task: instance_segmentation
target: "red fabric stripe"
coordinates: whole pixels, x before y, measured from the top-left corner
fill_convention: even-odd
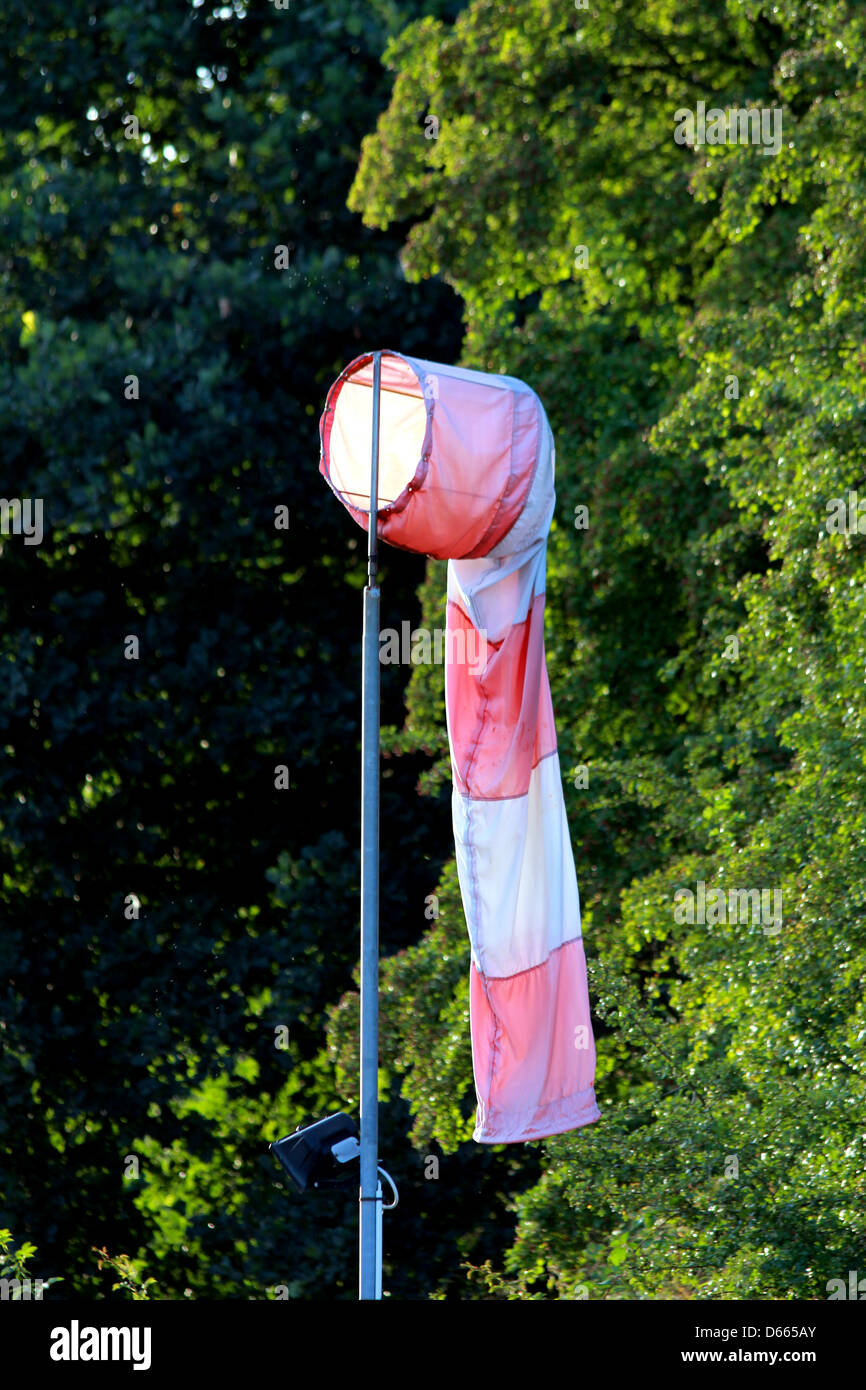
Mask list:
[[[505,638],[496,645],[488,643],[486,665],[477,671],[464,662],[449,660],[446,669],[447,705],[455,786],[462,794],[480,800],[526,795],[532,770],[540,760],[557,749],[556,736],[543,644],[544,593],[533,599],[526,621],[512,627]],[[456,651],[472,654],[479,650],[471,621],[456,603],[448,603],[447,626],[455,634]],[[453,643],[448,647],[449,655],[455,651]]]
[[[591,1123],[600,1117],[594,1093],[596,1053],[591,1024],[583,940],[578,937],[552,952],[544,964],[506,979],[487,979],[471,964],[470,1003],[473,1063],[478,1100],[477,1141],[494,1143],[536,1139]],[[527,1096],[536,1098],[531,1110],[524,1109]]]

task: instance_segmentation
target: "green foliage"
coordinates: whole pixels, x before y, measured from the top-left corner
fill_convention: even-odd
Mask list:
[[[30,1268],[30,1263],[38,1251],[31,1242],[25,1242],[19,1246],[15,1244],[12,1232],[8,1229],[0,1229],[0,1280],[4,1281],[4,1288],[9,1290],[8,1296],[12,1302],[34,1298],[41,1299],[44,1295],[44,1291],[52,1285],[62,1281],[62,1276],[35,1279]]]
[[[112,1292],[118,1292],[132,1301],[148,1301],[154,1297],[150,1290],[155,1287],[156,1281],[150,1277],[142,1278],[138,1268],[127,1255],[112,1256],[106,1249],[96,1251],[98,1269],[102,1269],[104,1265],[113,1270],[118,1276],[118,1281],[112,1285]]]
[[[466,301],[466,364],[525,377],[545,401],[557,442],[558,509],[549,547],[547,653],[590,957],[591,993],[599,1018],[598,1125],[544,1143],[542,1179],[517,1201],[518,1234],[502,1270],[470,1263],[470,1287],[481,1297],[817,1298],[863,1254],[866,1085],[862,1063],[866,958],[863,885],[865,720],[863,531],[837,534],[828,523],[831,500],[864,490],[863,322],[866,309],[866,114],[862,94],[866,16],[844,3],[620,3],[575,13],[544,0],[513,6],[474,0],[451,27],[426,17],[391,41],[386,57],[396,72],[391,104],[365,142],[350,201],[372,227],[412,219],[402,259],[412,277],[441,273]],[[448,919],[384,969],[391,1046],[418,1129],[453,1147],[466,1131],[452,1109],[471,1084],[469,1048],[454,1046],[450,1025],[466,1003],[454,965],[456,901]],[[673,140],[675,111],[707,105],[778,108],[784,137],[774,156],[746,143],[689,148]],[[781,921],[679,921],[676,891],[702,883],[725,892],[762,889],[781,894]],[[438,697],[422,679],[413,684],[401,748],[430,748]],[[436,140],[417,139],[418,108],[440,119]],[[576,507],[588,507],[589,529],[575,529]]]
[[[318,418],[333,377],[362,348],[393,342],[426,356],[452,358],[460,345],[456,298],[442,286],[406,286],[396,261],[399,234],[368,234],[345,206],[362,135],[387,97],[379,57],[389,37],[423,7],[373,0],[362,23],[350,0],[282,11],[266,3],[218,8],[171,0],[158,5],[50,3],[0,14],[0,424],[3,495],[44,499],[43,542],[0,536],[0,839],[2,843],[0,1220],[33,1241],[82,1297],[140,1296],[197,1297],[354,1296],[355,1216],[351,1203],[301,1201],[288,1192],[267,1142],[342,1104],[324,1034],[324,1010],[350,985],[357,946],[359,534],[318,477]],[[428,844],[425,807],[413,795],[421,758],[394,759],[383,783],[383,817],[396,827],[383,864],[382,941],[389,952],[411,943],[417,926],[404,904],[424,901],[446,852]],[[399,554],[384,564],[388,603],[411,612],[422,562]],[[446,1214],[427,1279],[447,1278],[462,1230]],[[387,673],[383,713],[395,722],[401,711],[400,673]],[[418,1293],[399,1244],[393,1255],[394,1291]],[[289,790],[275,789],[276,766],[290,768]],[[124,658],[128,635],[139,637],[139,660]],[[274,527],[276,506],[289,507],[288,530]],[[288,247],[289,269],[277,270],[275,247]],[[129,1253],[93,1263],[92,1249]]]
[[[4,495],[45,499],[43,543],[0,537],[0,840],[2,844],[0,1206],[2,1271],[19,1278],[38,1249],[83,1298],[354,1298],[356,1193],[291,1195],[266,1145],[301,1122],[357,1103],[358,714],[360,537],[316,475],[318,417],[330,381],[354,353],[381,344],[443,361],[459,355],[458,295],[464,306],[463,361],[527,379],[545,402],[556,436],[558,505],[548,551],[547,653],[598,1024],[599,1124],[534,1146],[475,1146],[467,997],[468,947],[451,848],[441,667],[383,671],[382,1144],[402,1202],[386,1233],[386,1289],[396,1298],[818,1298],[863,1257],[864,1197],[866,611],[863,532],[829,525],[829,503],[865,492],[866,14],[840,0],[623,0],[582,10],[548,0],[349,4],[213,7],[172,0],[157,5],[50,3],[0,14],[0,416]],[[701,102],[782,112],[781,146],[677,144],[674,115]],[[387,552],[382,623],[441,623],[445,566]],[[697,886],[781,894],[781,918],[688,920],[676,895]]]

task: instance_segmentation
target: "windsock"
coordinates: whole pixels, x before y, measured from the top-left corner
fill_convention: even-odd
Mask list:
[[[470,944],[470,1025],[477,1110],[474,1138],[481,1143],[525,1142],[584,1126],[600,1118],[594,1090],[596,1055],[591,1022],[577,880],[564,803],[543,637],[547,539],[554,508],[554,441],[537,393],[519,379],[438,364],[383,350],[381,368],[377,534],[391,545],[448,561],[445,648],[446,711],[453,780],[452,809],[458,873]],[[373,396],[373,353],[352,360],[331,387],[320,423],[320,472],[362,528],[368,525]]]

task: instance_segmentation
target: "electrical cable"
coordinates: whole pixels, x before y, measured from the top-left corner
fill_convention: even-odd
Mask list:
[[[377,1165],[377,1171],[383,1175],[389,1184],[394,1195],[394,1201],[386,1206],[383,1202],[382,1210],[384,1211],[393,1209],[398,1205],[399,1199],[397,1188],[392,1178],[381,1165]]]

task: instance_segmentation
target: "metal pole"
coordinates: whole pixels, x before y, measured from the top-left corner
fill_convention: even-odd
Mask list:
[[[363,608],[362,707],[361,1018],[361,1106],[359,1296],[361,1300],[381,1299],[381,1216],[382,1190],[378,1178],[378,939],[379,773],[380,664],[379,659],[379,589],[377,583],[377,527],[379,428],[381,377],[381,352],[374,353],[370,508],[368,518],[368,576]]]

